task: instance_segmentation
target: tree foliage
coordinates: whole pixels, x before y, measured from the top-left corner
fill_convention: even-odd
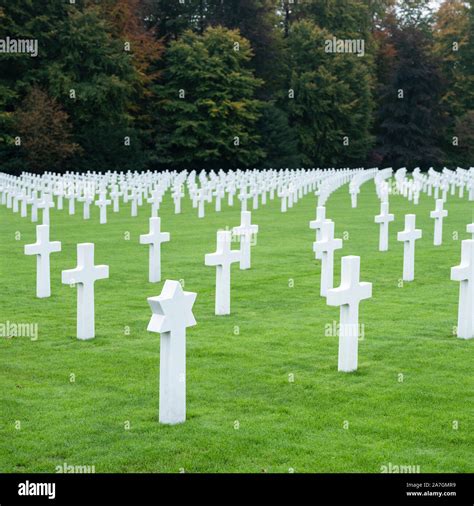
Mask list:
[[[58,103],[39,88],[34,87],[24,100],[14,115],[15,128],[21,141],[22,154],[27,162],[28,168],[33,171],[54,170],[60,167],[61,163],[81,151],[80,146],[72,141],[72,132],[67,113],[63,111]]]
[[[301,21],[293,25],[288,38],[290,61],[290,70],[288,108],[290,117],[290,123],[295,126],[298,136],[300,150],[305,164],[329,164],[354,162],[364,158],[372,142],[372,137],[370,133],[372,106],[370,68],[364,60],[355,54],[333,53],[325,53],[325,41],[332,38],[332,34],[309,21]]]
[[[440,101],[443,90],[442,77],[439,70],[439,66],[430,52],[429,42],[424,32],[412,26],[406,26],[392,31],[392,41],[396,50],[395,65],[390,80],[383,89],[379,114],[379,128],[378,145],[385,164],[396,166],[430,166],[441,162],[442,153],[439,147],[441,142],[444,123]]]
[[[395,165],[472,165],[472,121],[474,106],[474,0],[445,0],[434,13],[434,3],[427,0],[173,0],[11,0],[0,0],[0,38],[37,39],[40,54],[0,53],[0,169],[19,170],[32,163],[38,167],[45,161],[57,170],[176,168],[188,166],[235,168],[239,166],[362,165],[373,162]],[[24,111],[27,106],[34,117],[42,109],[68,132],[58,150],[51,149],[49,159],[45,154],[46,138],[34,148],[16,143],[17,127],[33,133]],[[325,42],[332,38],[364,42],[364,57],[347,52],[326,53]],[[28,151],[40,149],[36,158]],[[405,98],[398,98],[401,89]]]
[[[206,29],[202,36],[188,30],[178,41],[172,41],[167,52],[163,83],[156,92],[160,98],[158,112],[161,124],[160,134],[157,140],[163,162],[181,165],[219,166],[224,164],[249,166],[258,162],[265,155],[259,146],[259,137],[255,127],[259,117],[261,104],[255,97],[255,91],[261,83],[247,66],[252,54],[249,42],[240,36],[239,31],[216,27]]]

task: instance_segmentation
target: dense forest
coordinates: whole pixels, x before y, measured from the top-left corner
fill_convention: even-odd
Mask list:
[[[0,0],[0,99],[0,169],[13,172],[29,171],[257,168],[352,166],[467,167],[474,162],[474,1],[447,0],[434,6],[423,1],[359,0]],[[10,40],[37,40],[37,54],[15,52]]]

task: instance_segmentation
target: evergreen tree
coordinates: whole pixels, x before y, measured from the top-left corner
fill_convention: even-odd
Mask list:
[[[267,99],[274,95],[284,83],[284,47],[282,34],[278,27],[278,19],[277,12],[279,4],[278,0],[227,0],[223,2],[219,0],[207,0],[207,10],[206,25],[221,25],[230,29],[238,29],[241,35],[249,41],[253,52],[251,63],[257,77],[263,79],[264,83],[259,90],[259,97]]]
[[[363,38],[368,42],[371,26],[371,13],[367,5],[358,0],[312,0],[308,2],[302,1],[297,4],[295,8],[297,18],[309,20],[315,23],[321,28],[325,29],[335,36],[341,38]]]
[[[284,111],[271,103],[266,103],[263,108],[262,115],[258,124],[258,130],[261,137],[261,145],[262,149],[266,154],[265,159],[261,165],[268,168],[294,168],[300,166],[301,158],[298,151],[298,141],[295,128],[289,125],[288,114]]]
[[[458,98],[460,106],[460,112],[465,113],[474,110],[474,0],[468,0],[469,7],[467,10],[467,35],[464,43],[459,47],[459,64],[456,68],[455,88]]]
[[[238,33],[221,27],[209,28],[201,35],[189,31],[184,33],[180,39],[171,43],[166,55],[166,68],[163,75],[163,84],[158,88],[160,129],[158,139],[160,159],[162,163],[182,166],[220,167],[250,166],[257,163],[265,155],[259,146],[259,137],[256,130],[256,123],[260,115],[261,102],[254,98],[256,89],[261,83],[247,66],[252,54],[249,42]]]
[[[439,104],[443,89],[441,76],[436,62],[430,54],[430,48],[424,31],[412,25],[394,29],[392,35],[397,54],[395,68],[389,83],[384,87],[379,112],[379,121],[380,129],[378,139],[379,152],[383,157],[385,165],[416,167],[435,165],[441,161],[443,156],[439,146],[442,141],[444,121],[441,108]]]
[[[43,0],[35,2],[23,2],[16,0],[0,0],[0,39],[4,40],[8,37],[20,39],[38,39],[39,53],[38,57],[32,57],[27,54],[0,53],[0,166],[5,169],[20,171],[22,160],[19,147],[14,145],[14,112],[24,98],[31,90],[32,86],[28,78],[32,73],[37,71],[48,54],[54,58],[54,48],[50,47],[47,52],[46,47],[52,38],[53,26],[63,22],[67,17],[67,10],[64,4],[57,4]]]
[[[460,165],[466,167],[472,167],[474,158],[474,110],[469,110],[460,118],[456,118],[456,123],[454,133],[458,140],[458,144],[456,148],[456,152],[453,156],[453,165]]]
[[[462,69],[462,59],[465,47],[469,42],[469,10],[465,2],[458,0],[445,0],[436,14],[436,22],[433,29],[434,40],[433,51],[440,64],[440,68],[445,82],[445,86],[441,101],[446,110],[445,121],[445,140],[443,147],[446,154],[446,160],[453,165],[461,164],[468,152],[466,143],[471,141],[467,127],[473,120],[468,116],[462,118],[466,111],[466,104],[464,100],[464,94],[461,89],[469,79],[469,75],[463,75],[466,69]]]
[[[373,102],[371,89],[370,66],[355,54],[331,53],[325,52],[325,41],[332,39],[332,34],[308,21],[303,21],[293,24],[288,38],[290,61],[289,95],[287,100],[290,122],[296,129],[304,164],[324,164],[363,163],[372,142],[370,131]]]
[[[142,0],[148,11],[147,21],[150,27],[156,28],[156,34],[159,39],[163,39],[167,44],[172,40],[177,40],[183,32],[190,29],[194,29],[202,32],[204,21],[204,15],[205,9],[204,0],[188,0],[181,2],[178,0]]]
[[[94,2],[86,2],[82,5],[42,0],[27,3],[13,0],[3,4],[0,36],[35,39],[39,40],[39,56],[35,58],[22,54],[0,54],[0,87],[11,88],[14,92],[2,97],[7,111],[13,112],[34,86],[40,87],[59,103],[68,115],[73,127],[74,141],[83,146],[83,154],[71,161],[79,168],[105,169],[123,167],[139,167],[143,162],[143,155],[139,141],[140,132],[133,123],[131,103],[140,84],[140,76],[132,63],[133,56],[125,49],[122,41],[113,37],[109,25]]]

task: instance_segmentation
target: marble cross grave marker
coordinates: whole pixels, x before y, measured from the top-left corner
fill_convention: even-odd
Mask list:
[[[216,315],[226,315],[230,314],[230,294],[231,272],[231,264],[240,261],[241,252],[237,250],[231,250],[232,233],[229,231],[217,231],[217,247],[216,252],[205,255],[205,266],[216,266],[216,281],[215,312]]]
[[[105,265],[94,266],[94,243],[82,243],[77,245],[77,257],[78,263],[76,268],[62,271],[62,283],[74,286],[77,284],[77,338],[81,340],[93,339],[95,336],[94,284],[97,280],[109,278],[109,266]]]
[[[251,245],[253,236],[258,233],[258,225],[251,224],[251,211],[241,211],[241,225],[233,228],[233,233],[240,238],[240,269],[243,270],[250,269],[251,265]]]
[[[331,306],[340,306],[339,344],[338,363],[338,370],[344,372],[351,372],[357,370],[358,364],[359,315],[359,305],[361,301],[372,297],[372,283],[364,282],[360,282],[360,257],[356,256],[347,256],[342,258],[341,275],[341,283],[339,287],[329,289],[327,293],[327,304]]]
[[[316,219],[309,222],[309,228],[316,230],[316,239],[313,245],[313,251],[315,246],[315,242],[317,242],[321,239],[322,227],[324,222],[326,218],[326,208],[323,206],[317,206]],[[318,259],[320,258],[320,254],[315,252],[315,258]]]
[[[147,299],[153,314],[149,323],[147,331],[161,333],[160,342],[160,370],[159,393],[159,422],[165,424],[174,424],[183,423],[186,418],[186,328],[197,324],[192,312],[192,308],[196,298],[197,294],[192,292],[184,292],[179,281],[166,280],[160,296],[151,297]]]
[[[322,227],[321,240],[314,243],[314,252],[318,255],[321,260],[321,277],[320,296],[326,296],[328,290],[333,287],[334,265],[334,251],[342,248],[342,239],[338,239],[334,238],[334,229],[335,225],[332,220],[325,220]]]
[[[159,282],[161,279],[161,243],[170,241],[170,234],[167,232],[161,232],[161,217],[150,217],[149,222],[150,231],[148,234],[140,235],[140,244],[147,244],[150,246],[149,251],[149,282]]]
[[[106,192],[101,190],[99,199],[94,203],[99,207],[100,211],[100,224],[106,224],[107,222],[107,206],[110,205],[111,201],[106,198]]]
[[[460,282],[460,290],[458,312],[457,337],[464,339],[470,339],[474,338],[474,239],[462,240],[462,245],[461,264],[451,269],[451,280]]]
[[[37,205],[37,207],[43,210],[42,219],[43,217],[43,224],[49,225],[50,223],[50,209],[54,207],[54,202],[50,193],[44,193],[40,201]]]
[[[51,293],[50,280],[50,254],[52,253],[61,251],[61,242],[57,241],[49,242],[50,232],[49,225],[38,225],[36,228],[36,243],[25,245],[24,251],[25,255],[36,255],[37,259],[36,288],[36,296],[39,298],[43,298],[50,297]]]
[[[405,215],[405,228],[403,231],[399,232],[397,237],[398,241],[404,242],[403,278],[403,281],[410,281],[414,280],[415,272],[415,241],[422,237],[422,232],[420,229],[416,229],[416,215],[412,214]]]
[[[389,227],[389,223],[394,220],[394,215],[389,213],[389,202],[381,202],[381,210],[379,215],[375,216],[375,223],[380,224],[379,235],[379,251],[387,251],[388,249]]]
[[[41,201],[38,197],[37,192],[35,189],[27,200],[27,204],[31,204],[31,221],[33,222],[37,222],[38,220],[38,205],[39,205]]]
[[[448,216],[448,211],[443,209],[444,202],[443,199],[436,199],[436,206],[435,210],[430,213],[430,217],[435,220],[434,235],[434,245],[438,246],[442,244],[443,228],[443,219]]]

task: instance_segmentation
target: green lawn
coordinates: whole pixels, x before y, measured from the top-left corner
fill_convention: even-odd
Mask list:
[[[474,220],[474,203],[452,197],[448,198],[443,247],[433,247],[433,199],[423,194],[417,207],[400,196],[390,198],[395,220],[390,226],[390,252],[378,253],[378,226],[373,221],[380,208],[372,181],[362,186],[358,209],[351,210],[347,185],[328,198],[327,216],[336,222],[336,236],[349,235],[336,255],[335,285],[339,284],[341,255],[361,255],[361,280],[373,282],[373,298],[361,303],[360,318],[365,327],[365,339],[359,342],[359,371],[349,374],[337,372],[338,337],[325,337],[325,326],[339,319],[339,309],[327,306],[319,294],[320,263],[312,255],[313,232],[307,224],[315,215],[316,198],[309,194],[285,214],[280,213],[278,199],[252,212],[252,220],[260,226],[257,245],[252,249],[252,270],[240,271],[236,263],[232,269],[232,316],[214,317],[215,269],[204,265],[204,255],[215,250],[217,229],[239,225],[241,208],[224,205],[221,214],[208,205],[205,219],[199,219],[188,198],[183,203],[183,214],[175,215],[169,193],[161,210],[162,230],[171,232],[171,242],[162,245],[162,279],[184,279],[186,290],[199,293],[193,310],[198,324],[187,331],[187,423],[167,427],[158,423],[159,335],[145,331],[151,314],[146,298],[160,293],[163,284],[148,284],[148,247],[139,244],[139,235],[148,232],[148,203],[135,219],[123,203],[119,214],[108,212],[108,225],[99,225],[97,206],[93,206],[89,222],[82,219],[82,204],[78,204],[75,217],[55,209],[51,215],[51,240],[62,240],[62,252],[51,255],[52,298],[35,298],[35,258],[23,255],[23,245],[35,242],[35,224],[0,205],[0,321],[39,323],[39,340],[24,338],[0,339],[0,472],[54,472],[57,465],[94,465],[96,472],[379,472],[384,464],[420,466],[420,472],[474,472],[473,370],[474,342],[455,338],[459,284],[450,280],[450,268],[460,262],[461,240],[468,238],[465,225]],[[75,339],[76,290],[61,284],[61,270],[76,267],[76,243],[95,242],[96,264],[109,264],[111,278],[96,283],[96,339],[84,343]],[[402,229],[406,212],[415,212],[424,237],[417,244],[415,281],[398,287],[402,272],[402,244],[396,241],[396,232]]]

